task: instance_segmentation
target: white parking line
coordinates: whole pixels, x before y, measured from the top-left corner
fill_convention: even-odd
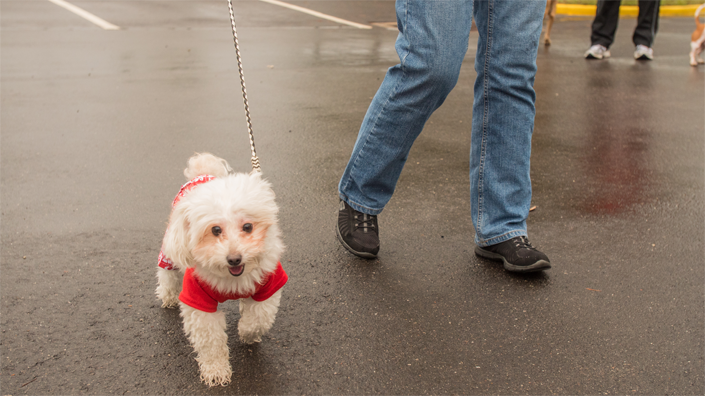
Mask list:
[[[294,5],[284,2],[276,0],[260,0],[260,1],[287,8],[294,10],[324,19],[332,21],[338,23],[354,27],[361,29],[372,29],[372,26],[362,24],[349,21],[315,11],[305,8]]]
[[[72,12],[93,23],[99,26],[105,30],[119,30],[121,27],[116,26],[82,9],[63,0],[47,0],[67,10]]]

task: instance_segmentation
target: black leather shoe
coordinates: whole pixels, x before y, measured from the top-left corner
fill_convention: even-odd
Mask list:
[[[356,211],[341,199],[336,228],[336,235],[343,246],[352,253],[360,257],[371,259],[376,258],[379,250],[379,242],[377,216],[363,213]]]
[[[524,273],[531,272],[535,272],[550,269],[551,265],[547,256],[533,247],[525,236],[519,236],[498,244],[485,247],[475,246],[475,252],[478,256],[498,261],[503,261],[504,267],[507,271]]]

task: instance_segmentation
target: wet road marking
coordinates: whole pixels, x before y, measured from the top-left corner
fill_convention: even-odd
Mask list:
[[[63,0],[47,0],[49,1],[97,25],[105,30],[119,30],[119,27],[104,20],[78,7]]]
[[[349,21],[339,18],[325,14],[312,10],[277,0],[260,0],[260,1],[287,8],[304,13],[341,24],[347,25],[361,29],[372,29],[372,26]]]

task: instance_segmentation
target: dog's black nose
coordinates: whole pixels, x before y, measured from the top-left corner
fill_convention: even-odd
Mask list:
[[[229,256],[227,258],[228,264],[231,266],[236,266],[240,265],[242,260],[242,256],[238,254],[239,255]]]

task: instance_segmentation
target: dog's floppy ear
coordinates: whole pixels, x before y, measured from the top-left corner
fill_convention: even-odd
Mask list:
[[[189,229],[190,225],[187,218],[185,209],[187,205],[181,204],[176,207],[172,212],[167,230],[163,242],[163,251],[166,257],[172,260],[177,267],[183,269],[187,267],[194,267],[193,258],[189,246],[190,242],[189,233]]]

